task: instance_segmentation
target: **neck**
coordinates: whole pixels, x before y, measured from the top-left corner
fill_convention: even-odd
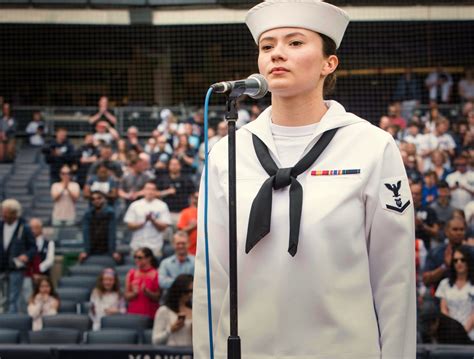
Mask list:
[[[319,122],[323,116],[327,112],[327,108],[323,100],[322,94],[315,95],[313,91],[304,95],[300,95],[291,97],[281,97],[276,95],[272,95],[272,122],[277,125],[284,126],[301,126],[310,125]]]
[[[176,258],[181,262],[182,262],[187,258],[187,254],[186,253],[184,254],[176,254]]]
[[[467,279],[467,273],[465,272],[463,273],[457,273],[457,281],[460,281],[465,282]]]

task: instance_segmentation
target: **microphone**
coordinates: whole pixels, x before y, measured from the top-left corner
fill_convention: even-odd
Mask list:
[[[247,79],[241,80],[231,81],[227,81],[216,83],[210,86],[214,92],[219,93],[223,93],[227,94],[234,93],[239,96],[245,94],[255,99],[259,99],[264,97],[268,91],[268,84],[265,78],[260,74],[251,74]]]

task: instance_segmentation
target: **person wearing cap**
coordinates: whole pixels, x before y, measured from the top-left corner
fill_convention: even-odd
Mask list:
[[[237,202],[238,317],[242,359],[372,358],[416,358],[416,312],[414,211],[407,178],[398,148],[390,135],[353,114],[346,112],[343,106],[335,101],[325,101],[324,96],[333,83],[338,61],[336,54],[349,20],[347,13],[332,5],[314,0],[271,0],[258,4],[247,13],[246,22],[259,49],[258,63],[260,72],[268,82],[272,103],[256,120],[242,127],[236,134]],[[214,359],[227,358],[227,341],[229,333],[228,162],[227,140],[215,144],[209,156],[208,226],[212,327]],[[194,357],[198,359],[210,358],[204,229],[204,195],[199,199],[198,236],[193,303],[193,335]]]

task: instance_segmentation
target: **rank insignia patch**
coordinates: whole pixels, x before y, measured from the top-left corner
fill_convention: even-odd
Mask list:
[[[382,207],[387,210],[397,213],[401,214],[410,206],[411,202],[411,196],[409,187],[407,179],[403,177],[393,177],[391,178],[387,178],[382,180],[380,191],[380,198]]]

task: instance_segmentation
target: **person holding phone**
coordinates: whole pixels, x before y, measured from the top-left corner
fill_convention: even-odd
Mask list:
[[[258,69],[268,82],[272,106],[263,111],[257,119],[242,127],[236,133],[237,200],[238,321],[242,359],[362,358],[367,359],[416,358],[416,309],[414,211],[408,181],[399,150],[391,135],[348,111],[338,102],[324,99],[334,83],[334,74],[339,62],[336,52],[349,21],[348,15],[342,10],[325,2],[313,0],[268,0],[257,5],[248,12],[246,22],[258,47]],[[227,342],[230,332],[229,276],[228,159],[228,140],[224,139],[214,145],[209,157],[208,226],[212,327],[214,359],[227,359]],[[195,358],[210,358],[210,351],[204,222],[204,196],[200,197],[198,210],[198,239],[195,269],[193,340]]]
[[[192,313],[191,304],[193,289],[193,276],[188,274],[184,274],[177,277],[171,286],[166,296],[165,304],[158,309],[155,316],[152,337],[153,344],[159,344],[173,346],[192,346]]]

